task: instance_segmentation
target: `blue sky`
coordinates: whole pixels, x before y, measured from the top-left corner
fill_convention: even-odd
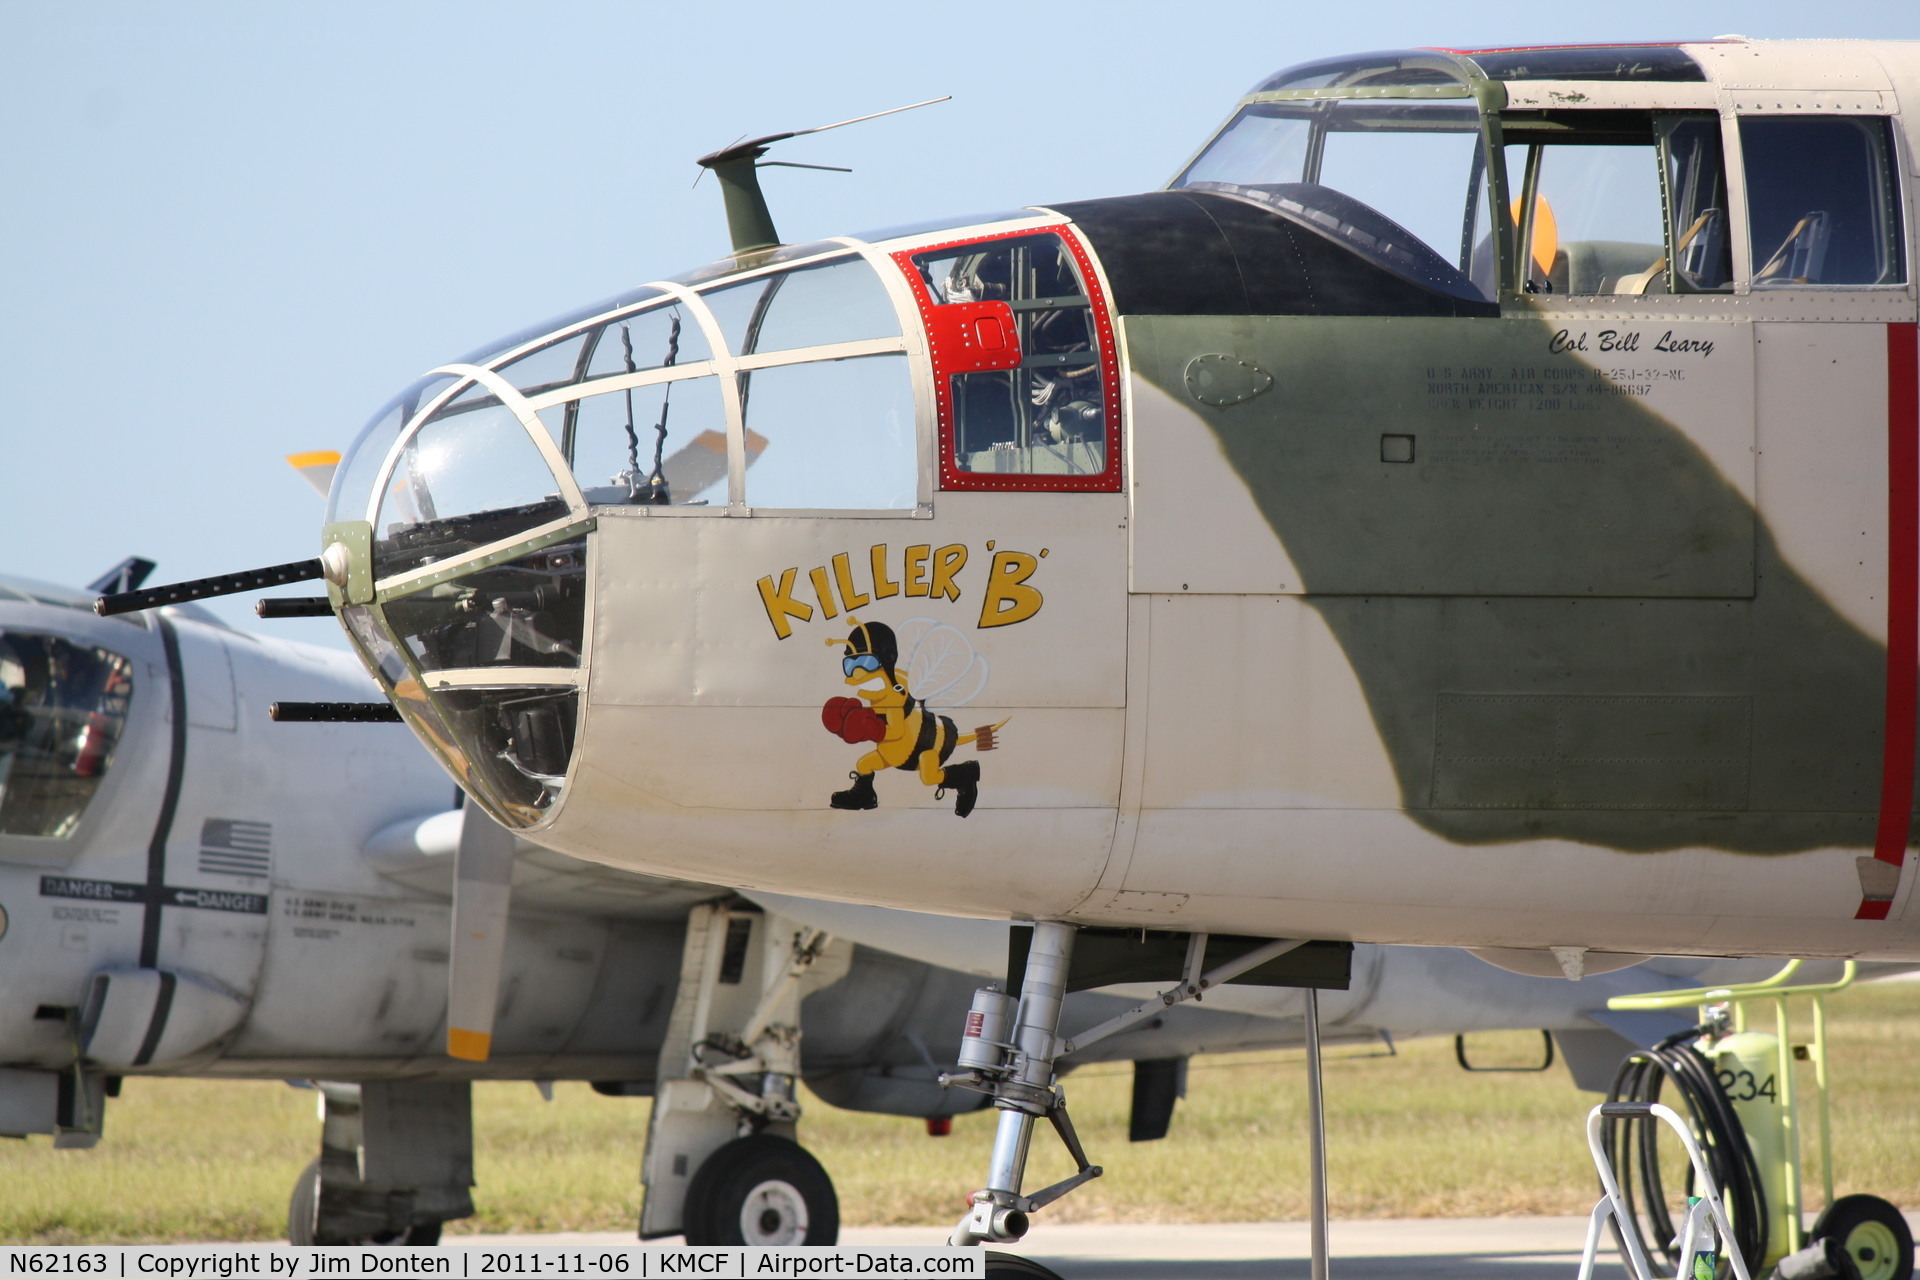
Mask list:
[[[778,5],[433,3],[426,0],[38,4],[9,0],[0,50],[0,382],[8,400],[0,426],[0,570],[79,585],[129,553],[158,560],[155,582],[200,576],[313,555],[322,503],[281,459],[298,450],[342,447],[380,402],[424,369],[545,316],[717,257],[727,245],[718,189],[694,185],[694,157],[742,136],[805,127],[945,93],[952,103],[785,144],[780,159],[853,167],[851,175],[774,169],[765,182],[781,234],[790,241],[962,212],[1141,190],[1162,184],[1253,81],[1282,66],[1322,55],[1379,47],[1750,36],[1920,37],[1920,4],[1897,2],[1540,4],[1036,3]],[[258,624],[245,596],[213,607],[235,623],[337,645],[330,620]]]

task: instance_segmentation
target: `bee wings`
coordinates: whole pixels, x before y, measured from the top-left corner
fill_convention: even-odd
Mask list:
[[[931,708],[950,710],[969,704],[985,690],[989,674],[988,660],[975,652],[965,634],[952,625],[929,618],[911,618],[895,628],[901,651],[906,655],[904,666],[913,695]]]

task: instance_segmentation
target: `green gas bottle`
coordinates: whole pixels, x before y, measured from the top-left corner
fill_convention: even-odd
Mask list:
[[[1759,1172],[1768,1215],[1765,1255],[1761,1270],[1772,1267],[1778,1259],[1800,1248],[1799,1234],[1788,1210],[1788,1186],[1792,1176],[1790,1153],[1793,1137],[1788,1106],[1782,1106],[1783,1082],[1779,1080],[1779,1040],[1773,1034],[1745,1031],[1698,1042],[1696,1046],[1713,1066],[1719,1085],[1745,1132]]]

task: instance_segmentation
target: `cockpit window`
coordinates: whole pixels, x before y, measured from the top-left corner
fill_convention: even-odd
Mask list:
[[[920,296],[934,367],[942,437],[941,483],[947,488],[1110,488],[1118,484],[1117,454],[1114,448],[1115,387],[1104,302],[1095,295],[1090,265],[1064,235],[1049,232],[931,248],[897,256]]]
[[[1732,289],[1732,272],[1728,193],[1718,117],[1703,115],[1656,115],[1656,125],[1662,135],[1668,207],[1668,240],[1672,247],[1673,280],[1683,293]]]
[[[500,365],[496,370],[528,398],[584,381],[701,362],[711,357],[702,329],[679,302],[670,302],[568,334]],[[490,395],[487,389],[475,383],[454,399],[456,404]]]
[[[1726,289],[1732,280],[1726,190],[1718,117],[1710,114],[1570,111],[1511,118],[1505,130],[1506,182],[1517,239],[1515,257],[1522,291],[1535,294],[1637,295]]]
[[[1519,236],[1516,260],[1524,274],[1526,292],[1585,295],[1630,293],[1665,292],[1662,214],[1659,165],[1650,141],[1646,144],[1597,142],[1584,145],[1554,141],[1507,145],[1506,154]]]
[[[570,329],[596,316],[627,309],[645,300],[660,296],[661,290],[650,286],[643,286],[599,301],[518,331],[466,354],[454,363],[488,366],[499,357],[544,335]]]
[[[704,376],[592,394],[545,408],[538,413],[569,461],[588,504],[651,504],[681,506],[724,506],[727,501],[727,423],[717,377]]]
[[[374,565],[376,578],[384,578],[464,553],[563,516],[568,510],[543,457],[514,413],[489,395],[444,406],[405,441],[388,478],[375,522]]]
[[[1762,116],[1741,119],[1740,133],[1746,171],[1754,287],[1896,285],[1905,279],[1899,197],[1887,122],[1885,118]]]
[[[852,256],[827,263],[774,274],[715,289],[703,295],[736,354],[744,355],[900,335],[899,322],[892,303],[873,269],[863,258]]]
[[[587,380],[707,361],[711,353],[703,330],[682,304],[673,303],[614,320],[593,333],[583,376]]]
[[[1315,222],[1396,273],[1454,294],[1491,301],[1495,292],[1485,155],[1477,109],[1471,102],[1345,99],[1251,104],[1243,109],[1172,185],[1225,192],[1254,199]],[[1361,205],[1357,211],[1313,188],[1325,188]]]
[[[872,510],[911,510],[916,502],[918,448],[912,385],[905,354],[889,354],[850,359],[785,364],[740,374],[740,393],[751,445],[758,445],[746,476],[746,503],[751,507]]]
[[[329,489],[326,522],[365,520],[380,471],[394,442],[415,413],[456,380],[453,375],[437,374],[418,379],[375,414],[349,447]]]
[[[498,367],[497,371],[524,395],[530,396],[578,381],[593,331],[580,331],[536,349]]]
[[[0,632],[0,834],[60,838],[72,835],[110,765],[126,720],[132,688],[132,664],[122,656],[53,636],[22,632]]]

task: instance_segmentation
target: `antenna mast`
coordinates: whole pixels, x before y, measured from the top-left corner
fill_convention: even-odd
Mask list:
[[[696,163],[715,174],[722,187],[733,253],[737,255],[774,248],[780,244],[757,174],[761,159],[773,143],[841,127],[950,100],[949,95],[816,127],[774,134],[737,143],[699,158]],[[787,167],[846,170],[831,166],[797,164],[790,162],[766,162]]]

